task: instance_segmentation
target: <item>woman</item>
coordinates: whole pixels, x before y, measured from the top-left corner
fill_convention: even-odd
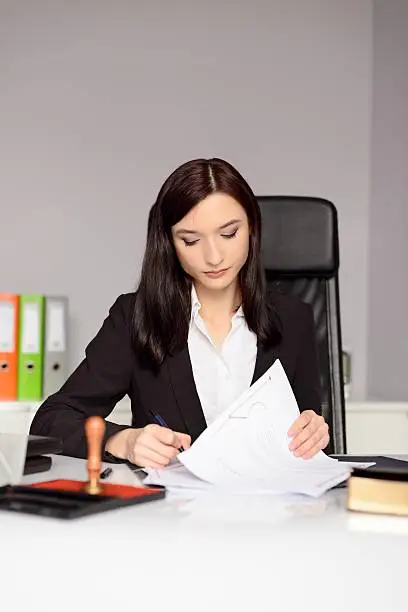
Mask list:
[[[85,458],[84,420],[91,415],[108,416],[118,401],[128,393],[131,400],[132,428],[107,422],[104,448],[108,456],[127,460],[143,467],[166,466],[181,450],[189,447],[211,421],[256,380],[279,358],[291,383],[301,414],[289,430],[290,448],[297,457],[309,458],[329,444],[328,428],[320,414],[318,374],[312,313],[308,306],[297,300],[276,294],[267,295],[260,255],[261,225],[259,206],[251,189],[236,169],[221,159],[198,159],[183,164],[170,175],[162,187],[149,215],[147,242],[139,287],[135,293],[122,295],[116,300],[96,337],[87,346],[85,359],[58,392],[47,399],[36,413],[30,433],[57,436],[63,439],[63,453]],[[167,426],[156,424],[159,417]]]

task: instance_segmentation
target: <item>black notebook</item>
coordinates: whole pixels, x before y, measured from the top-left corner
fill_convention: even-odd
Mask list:
[[[43,472],[49,470],[52,464],[52,458],[46,455],[59,454],[62,452],[62,441],[59,439],[54,437],[33,435],[29,435],[27,444],[25,465],[24,466],[24,475]]]
[[[384,456],[368,455],[330,455],[334,458],[338,459],[339,461],[362,462],[367,463],[374,462],[376,464],[365,469],[375,472],[377,471],[381,472],[384,470],[395,470],[408,473],[408,461]]]

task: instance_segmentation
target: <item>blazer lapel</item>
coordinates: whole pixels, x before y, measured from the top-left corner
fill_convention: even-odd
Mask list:
[[[200,400],[196,388],[187,344],[182,350],[174,355],[170,356],[166,359],[166,365],[169,377],[170,385],[182,418],[185,424],[187,432],[191,435],[193,441],[202,433],[207,426]],[[251,385],[262,376],[275,361],[278,355],[278,351],[277,347],[265,349],[262,345],[258,345],[257,355],[254,372]]]
[[[265,349],[262,344],[258,344],[256,360],[254,372],[252,380],[251,385],[255,383],[269,368],[274,363],[278,356],[278,351],[277,347],[273,347]]]
[[[196,388],[187,344],[179,353],[168,357],[166,361],[171,387],[173,392],[179,409],[187,430],[191,436],[193,441],[203,432],[207,425]]]

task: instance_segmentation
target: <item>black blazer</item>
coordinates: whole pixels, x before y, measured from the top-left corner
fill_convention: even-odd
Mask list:
[[[150,410],[158,412],[172,429],[190,434],[193,442],[207,426],[195,385],[187,344],[179,353],[167,357],[158,372],[143,367],[133,349],[131,342],[131,329],[134,297],[134,293],[121,295],[111,308],[101,328],[86,350],[86,357],[58,392],[47,398],[37,411],[31,426],[30,434],[57,436],[63,440],[63,454],[86,458],[86,442],[84,436],[84,420],[93,414],[107,418],[118,401],[127,394],[131,399],[132,427],[143,427],[152,422]],[[266,350],[259,344],[252,384],[279,358],[291,383],[300,410],[311,409],[321,412],[316,344],[312,310],[309,306],[298,300],[273,293],[272,300],[281,325],[282,339],[277,347]],[[107,422],[105,439],[129,426]]]

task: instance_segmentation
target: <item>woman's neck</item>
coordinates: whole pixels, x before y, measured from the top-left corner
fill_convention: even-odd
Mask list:
[[[221,290],[212,290],[195,283],[196,294],[201,305],[200,312],[200,316],[204,319],[210,321],[216,321],[221,319],[230,318],[238,309],[241,303],[241,294],[238,281]]]

